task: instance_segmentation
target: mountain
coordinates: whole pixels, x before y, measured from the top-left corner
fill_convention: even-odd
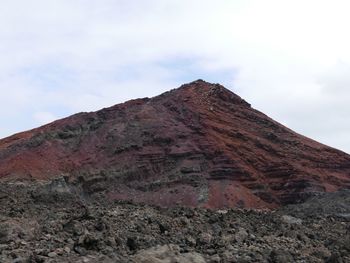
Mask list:
[[[220,85],[198,80],[156,97],[133,100],[91,113],[81,113],[54,122],[47,125],[0,140],[0,181],[37,181],[64,178],[67,184],[78,186],[88,195],[101,195],[111,199],[130,200],[164,206],[187,205],[213,208],[234,207],[270,208],[286,204],[299,202],[320,192],[332,192],[344,188],[350,188],[350,155],[319,143],[296,133],[251,107],[251,105],[235,94]]]

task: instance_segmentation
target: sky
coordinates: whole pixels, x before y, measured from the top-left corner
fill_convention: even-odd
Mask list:
[[[25,130],[83,111],[93,111],[134,98],[154,96],[185,83],[198,79],[222,84],[251,103],[253,107],[298,132],[321,142],[350,153],[350,66],[349,1],[343,0],[136,0],[0,0],[0,138]]]

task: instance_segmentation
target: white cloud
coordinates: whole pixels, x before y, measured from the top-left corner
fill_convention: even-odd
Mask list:
[[[57,119],[57,117],[53,114],[49,112],[35,112],[33,116],[35,121],[36,121],[38,125],[41,125],[49,123]]]
[[[223,82],[262,111],[306,135],[350,152],[350,143],[344,136],[350,129],[346,119],[350,112],[348,104],[350,79],[347,73],[350,67],[350,37],[347,33],[350,20],[348,13],[350,2],[340,0],[234,0],[176,0],[137,0],[133,1],[119,0],[54,0],[50,1],[38,0],[26,1],[6,0],[1,2],[0,15],[0,120],[3,126],[0,130],[0,136],[36,126],[39,118],[45,122],[54,116],[61,117],[79,111],[91,111],[135,97],[152,96],[196,78],[208,78],[216,82]],[[9,121],[9,116],[13,116],[17,121]],[[51,114],[38,116],[39,112]]]

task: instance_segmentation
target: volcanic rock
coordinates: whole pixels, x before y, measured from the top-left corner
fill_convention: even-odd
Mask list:
[[[178,246],[170,245],[165,246],[153,248],[146,250],[141,251],[133,258],[132,262],[139,263],[139,262],[150,263],[169,263],[173,262],[192,263],[204,263],[208,262],[203,258],[203,256],[197,253],[186,253],[180,254],[180,249]]]
[[[0,140],[0,178],[2,182],[25,181],[43,181],[58,178],[55,185],[51,185],[48,189],[55,192],[55,201],[60,199],[60,195],[71,196],[76,191],[85,196],[101,196],[117,200],[127,200],[164,206],[175,206],[179,205],[214,208],[235,207],[272,208],[283,204],[296,203],[321,192],[331,192],[344,188],[350,188],[350,155],[319,143],[296,133],[251,107],[249,103],[219,84],[212,84],[198,80],[156,97],[134,100],[95,112],[81,113],[54,122],[39,128],[25,132]],[[45,192],[35,194],[38,200],[45,198]]]
[[[78,201],[84,197],[78,195],[76,200],[67,199],[67,202],[56,202],[41,200],[39,204],[29,193],[47,185],[22,185],[10,183],[0,183],[0,190],[6,189],[10,195],[0,200],[0,237],[5,237],[6,242],[0,242],[0,263],[23,262],[43,262],[92,263],[101,262],[105,263],[154,262],[206,262],[210,263],[251,262],[269,263],[274,262],[350,262],[350,222],[336,216],[337,210],[328,209],[327,214],[303,214],[301,208],[299,217],[304,219],[302,224],[286,224],[283,219],[283,215],[292,215],[296,210],[291,206],[285,206],[272,211],[268,210],[240,209],[235,208],[225,209],[225,213],[211,209],[182,207],[164,208],[155,206],[135,204],[118,201],[110,201],[103,203],[87,200],[84,207]],[[322,198],[325,203],[328,199],[340,204],[346,198],[350,198],[350,192],[346,191],[341,196],[336,193],[329,193]],[[168,234],[162,233],[159,224],[167,226]],[[22,212],[14,215],[13,207],[19,208]],[[102,221],[105,227],[97,227]],[[85,215],[88,210],[89,216]]]

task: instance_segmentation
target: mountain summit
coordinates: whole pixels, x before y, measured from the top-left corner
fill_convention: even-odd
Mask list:
[[[17,134],[0,141],[0,181],[34,181],[64,178],[67,183],[79,186],[88,195],[100,194],[112,199],[125,200],[168,206],[183,205],[217,208],[226,207],[250,207],[255,208],[274,207],[284,204],[298,202],[318,192],[330,192],[345,188],[350,188],[350,155],[324,145],[300,135],[287,128],[251,107],[249,103],[220,85],[198,80],[156,97],[133,100],[91,113],[80,113],[33,130]]]

